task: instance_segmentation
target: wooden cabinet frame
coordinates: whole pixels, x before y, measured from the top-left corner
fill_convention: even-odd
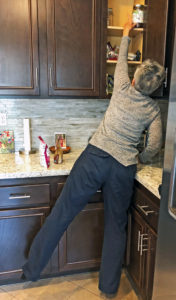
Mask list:
[[[168,21],[169,7],[169,0],[142,0],[138,1],[134,0],[129,0],[129,5],[127,5],[126,11],[121,10],[117,9],[118,5],[118,0],[115,2],[109,0],[109,5],[114,7],[115,12],[114,15],[115,18],[119,17],[120,21],[115,20],[114,23],[116,27],[112,26],[112,30],[108,29],[108,34],[114,37],[110,37],[110,42],[112,38],[112,43],[115,43],[115,39],[118,35],[117,44],[119,44],[119,38],[122,37],[123,27],[125,21],[127,17],[127,13],[131,13],[133,4],[140,3],[146,5],[146,22],[143,29],[137,33],[136,29],[131,31],[131,41],[129,49],[129,52],[134,52],[135,53],[137,49],[139,49],[142,57],[142,61],[148,58],[158,61],[161,65],[170,69],[172,65],[166,65],[166,41]],[[159,97],[164,95],[166,84],[167,78],[165,83],[156,91],[152,94],[152,97]],[[111,76],[115,67],[115,61],[108,61],[109,65],[107,68],[108,72]],[[132,64],[134,71],[133,69],[133,74],[139,62],[135,62],[129,62],[129,68]],[[124,1],[119,0],[119,4],[122,6]],[[121,18],[120,12],[123,11],[124,13]],[[134,41],[134,36],[136,37]],[[132,76],[129,77],[132,79]],[[110,32],[113,31],[114,33]],[[136,30],[136,35],[135,34]]]
[[[107,14],[108,0],[91,0],[94,8],[93,14],[92,41],[92,59],[89,59],[89,66],[91,63],[92,69],[91,74],[86,74],[86,70],[84,70],[84,76],[88,78],[88,83],[85,88],[80,79],[80,85],[74,86],[69,85],[64,87],[57,78],[60,67],[62,72],[65,58],[62,62],[57,63],[56,56],[57,51],[55,42],[54,21],[54,5],[58,0],[28,0],[31,33],[30,38],[30,54],[31,58],[30,63],[30,85],[8,86],[0,85],[0,97],[4,96],[21,96],[30,98],[35,96],[38,98],[62,97],[66,98],[75,97],[93,97],[106,98],[106,53],[107,31]],[[173,15],[171,1],[167,0],[139,0],[145,2],[148,6],[148,22],[144,30],[143,59],[147,58],[151,58],[155,59],[168,68],[169,75],[172,61],[169,57],[171,55],[172,39],[167,37],[167,54],[166,51],[166,45],[167,23],[169,20],[169,33],[173,31]],[[163,96],[164,91],[170,92],[168,88],[163,87],[152,95],[155,96]],[[75,80],[76,72],[80,72],[79,66],[73,69],[73,77]],[[18,78],[18,72],[13,77]],[[25,47],[27,41],[23,41]],[[171,7],[168,11],[168,4]],[[12,44],[12,49],[16,47]],[[79,78],[79,74],[77,82],[79,82]],[[169,85],[169,77],[168,79],[168,87]],[[24,55],[27,61],[27,56]]]
[[[76,96],[99,96],[99,87],[100,65],[101,50],[100,46],[101,18],[101,0],[89,0],[88,4],[92,6],[91,18],[90,23],[91,31],[90,36],[83,36],[82,47],[87,39],[91,41],[90,49],[88,49],[89,44],[87,44],[87,54],[83,55],[85,56],[84,61],[81,56],[85,53],[79,54],[76,44],[80,42],[76,40],[81,34],[81,26],[77,27],[78,19],[82,18],[81,23],[83,20],[84,16],[78,15],[82,12],[78,11],[76,13],[76,7],[71,7],[72,3],[70,1],[70,7],[66,7],[66,2],[58,0],[47,0],[47,29],[48,51],[48,77],[49,95]],[[69,64],[70,59],[66,54],[66,58],[63,57],[67,51],[73,55],[77,61],[77,69],[72,68],[73,60]],[[64,14],[70,16],[70,21],[72,24],[67,23],[67,28],[65,29],[60,22],[64,22]],[[89,73],[86,68],[87,60],[88,61],[91,72]],[[79,61],[85,64],[79,67]],[[55,14],[59,11],[60,18]],[[67,32],[67,39],[63,38]],[[69,42],[69,38],[72,38],[72,43]],[[63,54],[59,57],[60,52]],[[65,85],[65,81],[69,82]],[[79,8],[79,1],[78,3],[78,10]],[[87,86],[84,87],[85,82]],[[81,80],[85,77],[84,81]],[[63,51],[64,47],[66,51]],[[90,77],[90,83],[88,84]],[[74,31],[72,28],[73,25]],[[72,86],[71,80],[73,84]]]
[[[4,249],[1,249],[1,259],[4,259],[1,262],[1,268],[3,265],[3,270],[0,270],[0,280],[16,280],[21,278],[22,272],[21,268],[25,261],[31,243],[36,233],[42,225],[44,221],[50,210],[50,207],[42,207],[40,208],[17,209],[9,210],[0,210],[0,237],[1,245]],[[50,262],[42,273],[44,274],[50,272]],[[27,241],[22,240],[20,245],[20,238],[26,237]],[[14,265],[19,265],[15,269],[12,264],[12,259]],[[19,230],[17,230],[20,224],[22,222]],[[6,231],[9,227],[10,231]],[[11,254],[11,258],[7,256]],[[35,227],[37,222],[37,228]],[[14,237],[16,239],[13,241]],[[10,260],[10,265],[8,264]]]
[[[39,55],[38,50],[39,52],[38,45],[38,7],[37,0],[25,0],[28,11],[28,19],[29,17],[28,24],[29,25],[28,32],[29,36],[28,45],[23,40],[19,45],[19,36],[24,37],[25,35],[22,28],[16,34],[16,36],[9,37],[10,32],[6,23],[7,32],[8,36],[6,35],[2,40],[1,47],[3,44],[8,48],[8,54],[11,53],[12,57],[14,51],[17,55],[18,47],[22,48],[24,57],[23,58],[19,57],[21,64],[25,65],[24,66],[24,75],[23,77],[21,73],[21,79],[26,76],[31,77],[30,78],[30,85],[5,85],[2,83],[0,83],[0,95],[31,95],[39,95]],[[30,60],[30,65],[28,65],[29,74],[26,75],[25,70],[25,66],[27,66],[27,47],[29,47],[28,52],[29,50],[29,55],[28,59]],[[16,15],[18,11],[21,15],[24,12],[20,11],[20,2],[19,3],[15,3],[12,5],[16,5]],[[14,82],[15,82],[19,75],[17,70],[13,70]],[[8,9],[8,3],[6,4],[6,1],[0,5],[6,5],[5,10],[6,12]],[[7,71],[2,69],[2,72],[7,78],[8,76]],[[11,5],[10,7],[12,11],[9,11],[9,15],[11,14],[14,8]],[[4,35],[4,26],[1,26],[2,30],[2,35]],[[15,61],[13,66],[9,66],[10,69],[15,67]],[[6,66],[9,64],[6,57]],[[16,24],[12,24],[9,26],[14,27]],[[2,73],[0,77],[2,78]],[[18,5],[19,5],[19,9],[18,10]]]
[[[86,270],[99,268],[101,260],[101,251],[103,240],[103,225],[104,207],[103,203],[91,203],[86,206],[75,219],[67,230],[64,234],[59,244],[59,272],[64,272],[80,270]],[[77,249],[77,256],[85,254],[86,258],[82,258],[76,259],[74,256],[75,250],[73,250],[71,246],[68,246],[68,241],[69,235],[74,235],[75,239],[75,243],[74,244]],[[93,240],[99,240],[98,243],[99,249],[96,251],[99,253],[99,257],[93,257],[90,249],[90,252],[84,244],[85,239],[87,239],[91,249],[94,249],[95,247]],[[84,223],[81,221],[86,218],[86,215],[89,219],[89,225],[86,225],[86,229],[89,234],[89,238],[85,234],[84,230],[82,230]],[[98,239],[92,237],[98,235]],[[95,224],[99,224],[96,227],[95,231]],[[74,241],[70,241],[70,245]],[[89,239],[90,235],[92,239]]]
[[[0,213],[0,243],[4,245],[3,249],[8,249],[8,251],[4,252],[0,262],[1,266],[0,271],[0,284],[11,283],[15,281],[19,281],[22,273],[21,267],[25,263],[31,243],[59,196],[65,183],[67,176],[53,176],[49,177],[32,178],[14,179],[5,179],[0,181],[0,194],[2,190],[0,202],[1,206]],[[104,213],[102,193],[99,191],[92,197],[86,207],[75,218],[64,234],[47,265],[41,274],[41,278],[47,277],[53,275],[57,275],[64,274],[81,270],[88,271],[97,269],[100,265],[102,242],[103,242],[104,218]],[[24,193],[24,189],[21,187],[24,187],[28,194],[33,195],[32,201],[20,198],[15,200],[15,206],[12,207],[11,203],[5,201],[9,196],[9,190],[12,194],[14,189],[15,193],[21,191]],[[46,193],[45,202],[40,197],[42,188]],[[13,242],[13,237],[17,238]],[[16,240],[17,246],[14,245]],[[11,232],[13,235],[11,239]]]
[[[129,274],[136,289],[142,297],[143,300],[151,300],[152,298],[153,283],[155,262],[156,245],[157,237],[157,230],[156,217],[158,220],[158,216],[159,204],[160,200],[149,191],[136,181],[135,186],[133,206],[129,214],[128,234],[127,245],[127,261],[126,265],[128,274]],[[140,205],[148,210],[149,214],[140,209]],[[138,207],[138,202],[140,204]]]

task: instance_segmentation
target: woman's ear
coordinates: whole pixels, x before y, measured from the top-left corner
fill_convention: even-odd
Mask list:
[[[132,83],[131,83],[134,88],[135,83],[135,79],[133,77]]]

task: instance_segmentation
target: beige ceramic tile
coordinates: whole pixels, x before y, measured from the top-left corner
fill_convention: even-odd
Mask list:
[[[133,290],[127,295],[125,296],[120,300],[138,300],[139,298],[138,297]]]
[[[27,281],[15,284],[1,285],[1,289],[8,292],[14,292],[20,290],[24,290],[32,288],[36,288],[38,287],[45,286],[53,284],[58,283],[65,281],[68,281],[64,278],[66,277],[57,277],[55,278],[50,278],[38,280],[39,281],[33,282]]]
[[[0,289],[0,300],[10,300],[15,299],[11,296],[6,292]]]
[[[72,275],[69,275],[65,276],[66,279],[70,281],[74,282],[81,286],[82,285],[84,284],[84,280],[98,278],[99,274],[99,272],[86,272],[84,273],[80,273]]]
[[[94,294],[83,288],[79,287],[78,288],[78,289],[74,291],[72,295],[67,299],[70,300],[99,300],[100,298],[100,297]]]
[[[91,272],[93,273],[89,273],[77,274],[76,276],[72,277],[69,278],[70,282],[82,287],[97,295],[101,294],[100,293],[98,287],[98,273],[96,272]]]
[[[46,281],[40,280],[39,282],[30,284],[23,285],[19,284],[13,285],[13,288],[9,289],[10,288],[7,288],[8,292],[8,295],[15,298],[15,299],[26,300],[32,299],[39,300],[56,300],[54,299],[61,300],[67,300],[75,291],[79,289],[79,287],[75,285],[70,282],[61,280],[55,281],[57,280],[51,281],[47,285]]]
[[[126,274],[122,274],[119,288],[117,296],[118,297],[114,299],[122,299],[128,295],[129,295],[132,290],[132,287],[130,283],[125,275]]]
[[[1,286],[0,293],[0,300],[13,300],[11,299],[26,300],[30,299],[39,300],[77,300],[88,300],[109,299],[102,296],[98,288],[98,272],[92,272],[88,273],[84,273],[66,276],[47,279],[43,279],[36,282],[28,282],[15,284],[5,285]],[[129,282],[127,278],[124,273],[122,273],[120,285],[118,293],[113,299],[116,300],[136,300],[138,299]]]
[[[71,277],[69,279],[70,281],[75,284],[82,287],[87,290],[99,296],[100,296],[100,292],[98,288],[98,272],[93,272],[95,273],[79,274],[75,275],[77,276]],[[114,300],[120,300],[124,297],[128,296],[132,290],[132,289],[131,285],[126,276],[125,273],[122,273],[119,289],[117,294],[115,298],[114,296]]]

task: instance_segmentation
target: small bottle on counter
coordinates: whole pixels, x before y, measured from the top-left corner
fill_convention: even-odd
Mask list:
[[[60,143],[60,139],[56,141],[56,144],[54,158],[54,163],[57,164],[61,164],[63,161],[63,149],[61,147]]]

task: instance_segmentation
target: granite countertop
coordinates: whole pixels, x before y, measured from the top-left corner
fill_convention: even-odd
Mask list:
[[[70,153],[64,155],[64,160],[62,164],[54,164],[54,156],[52,153],[50,156],[50,166],[48,169],[40,165],[40,160],[39,153],[34,154],[30,155],[23,155],[18,153],[12,154],[0,154],[0,179],[24,178],[39,177],[55,176],[64,175],[69,175],[74,163],[84,149],[79,149],[70,152]],[[158,188],[162,181],[162,168],[160,164],[154,163],[156,164],[145,165],[139,164],[136,176],[137,180],[159,198],[160,198],[159,191],[158,193]]]
[[[161,185],[162,181],[163,168],[162,168],[160,163],[158,163],[153,164],[149,164],[147,165],[143,164],[139,164],[137,170],[136,176],[136,180],[142,184],[144,186],[157,197],[160,198],[160,195],[158,189],[159,185]]]

